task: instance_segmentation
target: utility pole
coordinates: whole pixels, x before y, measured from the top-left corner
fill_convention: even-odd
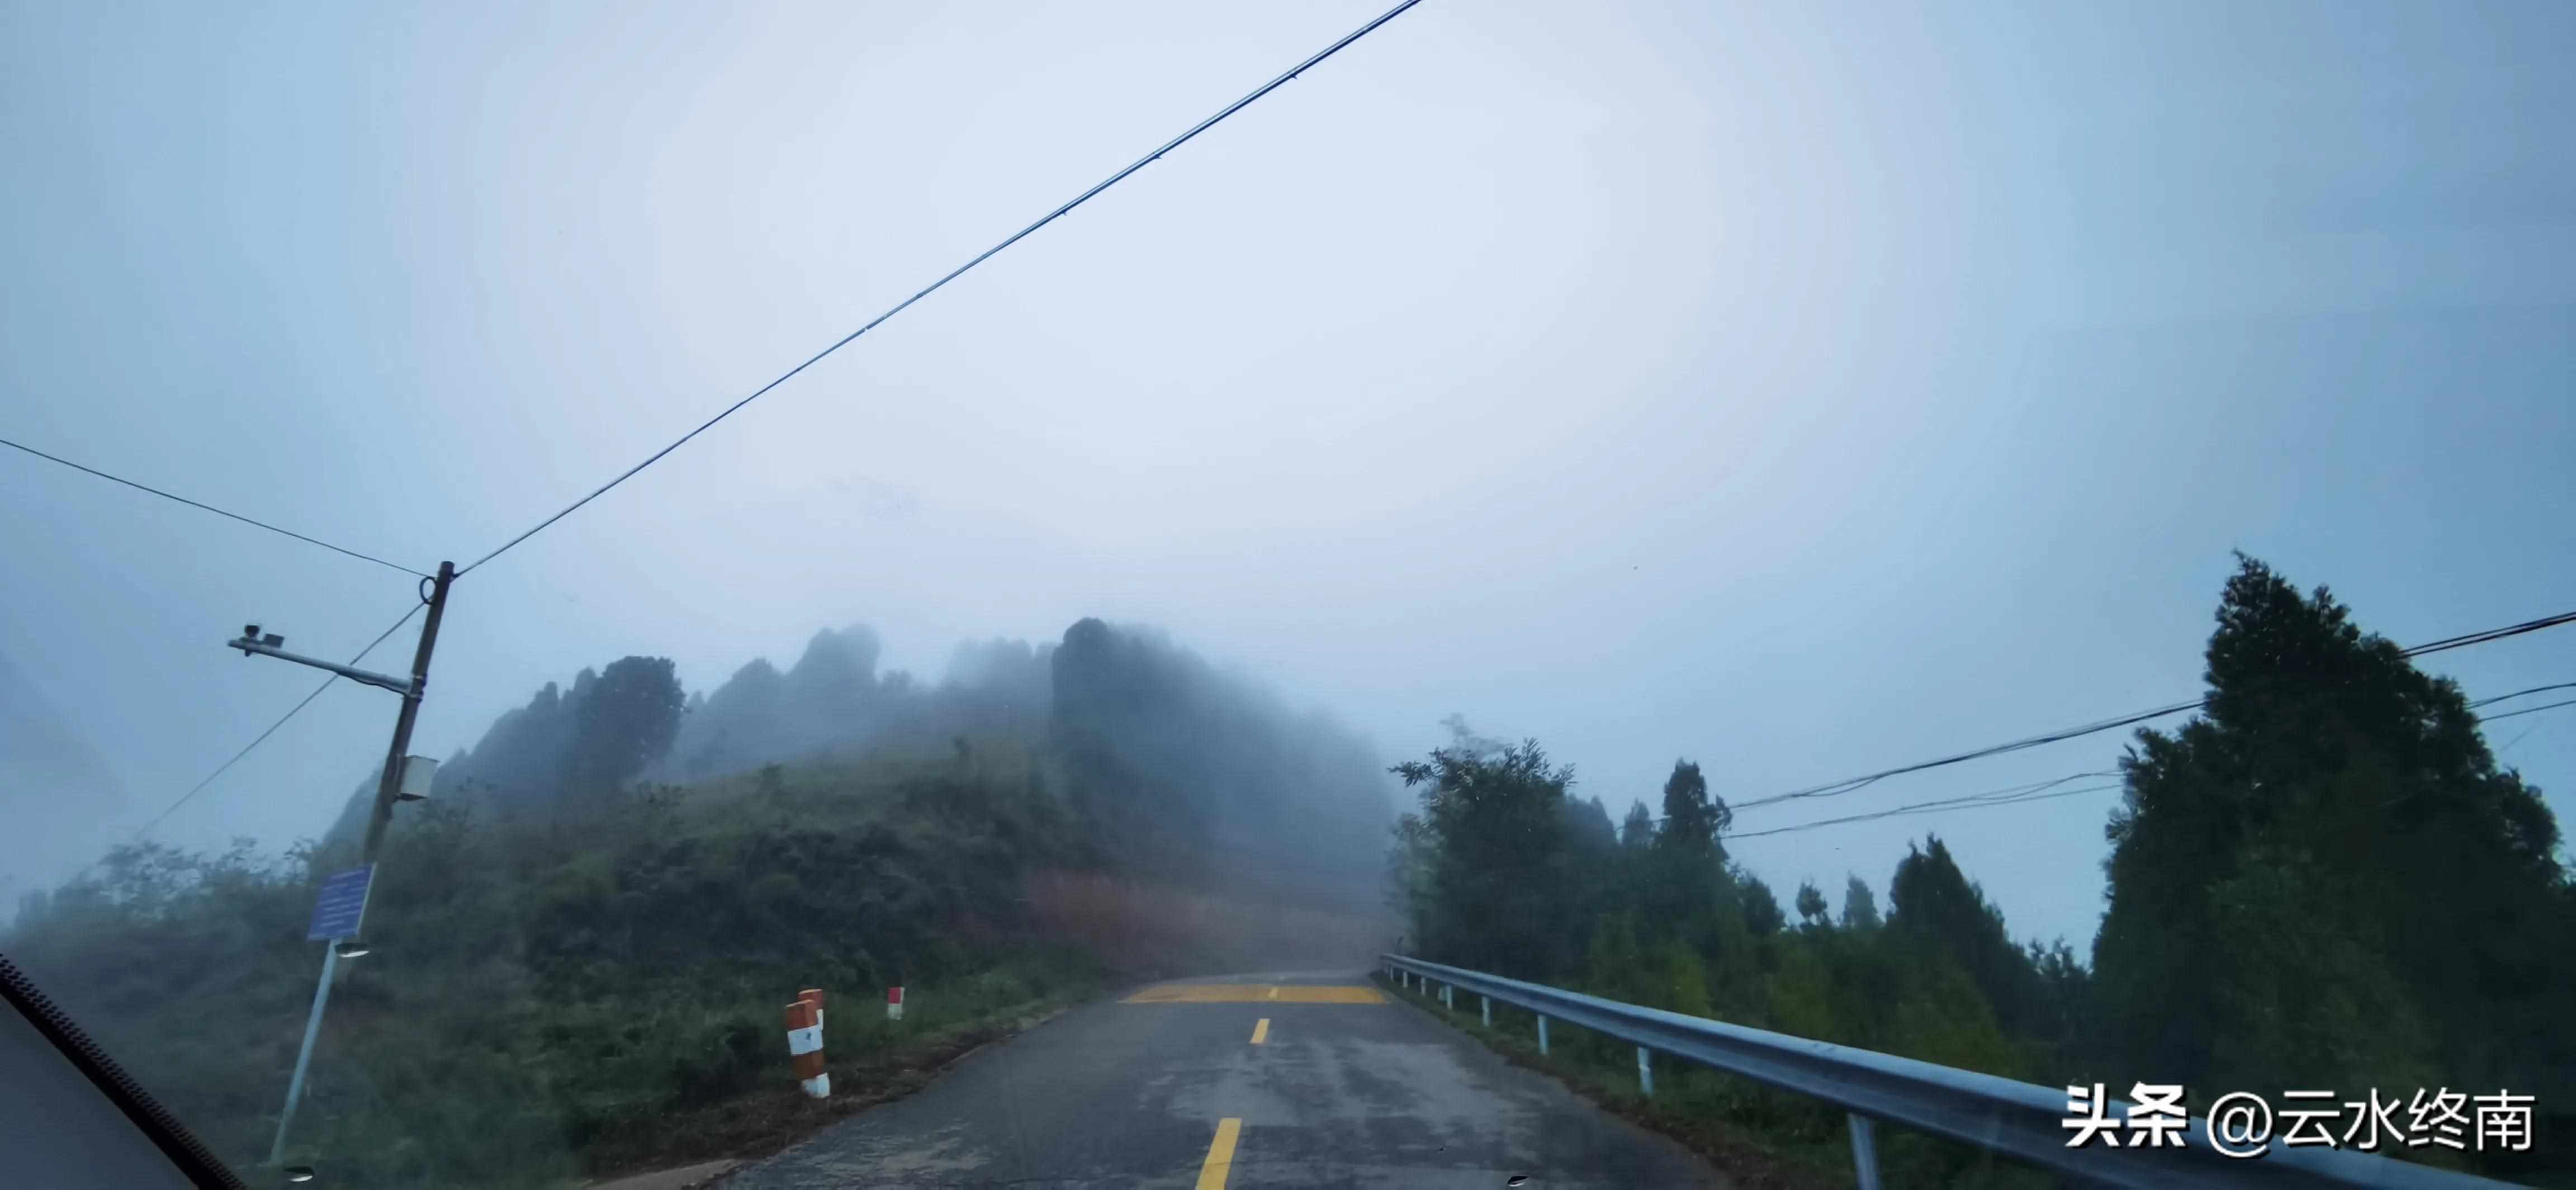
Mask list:
[[[377,795],[364,838],[361,863],[371,866],[376,860],[400,790],[402,770],[428,677],[428,672],[449,589],[455,576],[454,563],[443,561],[433,579],[427,602],[428,608],[416,649],[409,688],[402,701]]]
[[[408,681],[283,651],[283,637],[274,634],[262,635],[257,625],[247,626],[242,637],[228,644],[247,655],[262,654],[327,670],[358,682],[399,693],[401,705],[363,840],[357,904],[346,919],[347,935],[327,937],[324,962],[269,1158],[271,1166],[282,1161],[289,1126],[298,1104],[339,958],[363,955],[367,949],[355,940],[376,863],[394,806],[401,800],[427,793],[405,794],[403,787],[411,739],[449,589],[457,573],[452,562],[442,562],[423,597],[427,610]],[[326,882],[325,903],[331,900],[330,882]],[[317,905],[317,922],[324,914]]]

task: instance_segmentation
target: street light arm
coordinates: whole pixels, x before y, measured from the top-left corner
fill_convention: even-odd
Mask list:
[[[246,636],[228,642],[228,646],[243,651],[246,656],[257,653],[329,671],[356,682],[392,691],[409,699],[418,697],[410,681],[294,653]]]

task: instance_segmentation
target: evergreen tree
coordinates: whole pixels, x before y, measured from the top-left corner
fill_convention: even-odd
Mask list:
[[[1631,809],[1625,816],[1619,830],[1618,841],[1623,848],[1643,849],[1653,844],[1656,834],[1656,824],[1651,813],[1641,800],[1632,803]]]
[[[1596,797],[1589,799],[1569,798],[1563,803],[1566,827],[1571,845],[1590,856],[1598,857],[1616,849],[1619,845],[1618,835],[1601,801]]]
[[[1762,881],[1747,872],[1737,871],[1734,875],[1736,899],[1741,908],[1744,923],[1754,936],[1761,937],[1779,932],[1786,925],[1786,919],[1771,889]]]
[[[2026,952],[2010,940],[2000,911],[1987,902],[1978,886],[1968,880],[1938,836],[1928,836],[1921,849],[1909,845],[1909,854],[1899,865],[1891,881],[1889,930],[1901,938],[1932,949],[1955,961],[1988,1001],[2001,1025],[2009,1031],[2022,1031],[2038,1018],[2041,1000],[2038,974]]]
[[[1714,854],[1723,859],[1719,835],[1731,822],[1731,814],[1722,800],[1712,802],[1705,779],[1696,763],[1678,759],[1663,789],[1663,823],[1656,837],[1658,845],[1691,854]]]
[[[1795,906],[1803,924],[1812,928],[1822,928],[1830,925],[1829,910],[1824,896],[1811,881],[1802,881],[1795,898]]]
[[[1854,874],[1848,877],[1842,912],[1842,925],[1847,929],[1873,929],[1880,925],[1880,917],[1872,890],[1861,878]]]
[[[594,678],[587,669],[576,684],[572,742],[566,758],[566,780],[573,790],[588,795],[617,789],[667,752],[678,729],[684,698],[671,659],[630,656],[613,663]]]
[[[2094,984],[2104,1030],[2126,1062],[2176,1080],[2254,1085],[2410,1085],[2438,1063],[2442,1083],[2535,1088],[2542,1096],[2576,1094],[2576,1042],[2565,991],[2576,984],[2576,921],[2552,815],[2515,772],[2498,770],[2456,685],[2420,673],[2391,641],[2362,631],[2323,587],[2306,596],[2262,563],[2243,556],[2223,595],[2206,655],[2209,696],[2203,715],[2171,733],[2143,729],[2123,763],[2126,796],[2110,822],[2110,906],[2095,945]]]

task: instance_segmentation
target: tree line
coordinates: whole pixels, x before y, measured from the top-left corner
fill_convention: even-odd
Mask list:
[[[2106,823],[2108,907],[2088,955],[2064,943],[2015,942],[2002,914],[1936,835],[1909,846],[1888,877],[1886,909],[1859,875],[1846,880],[1838,914],[1821,888],[1802,883],[1785,913],[1771,889],[1728,855],[1729,811],[1697,764],[1677,761],[1661,792],[1660,817],[1639,800],[1615,829],[1601,800],[1574,796],[1574,774],[1532,741],[1480,740],[1453,718],[1451,744],[1394,768],[1419,803],[1396,825],[1390,872],[1415,950],[1429,959],[1680,1011],[2047,1084],[2183,1083],[2199,1107],[2228,1090],[2509,1090],[2536,1095],[2543,1142],[2527,1153],[2398,1152],[2513,1177],[2568,1176],[2547,1153],[2550,1130],[2576,1124],[2576,884],[2559,858],[2557,825],[2537,789],[2495,761],[2458,686],[2418,671],[2395,644],[2362,630],[2325,587],[2304,594],[2263,562],[2239,556],[2206,650],[2207,706],[2178,730],[2141,729],[2120,762],[2125,791]],[[1780,1108],[1812,1128],[1824,1118]]]

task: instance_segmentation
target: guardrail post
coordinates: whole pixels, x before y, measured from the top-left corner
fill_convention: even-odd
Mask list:
[[[1490,996],[1480,996],[1482,1025],[1487,1028],[1492,1026],[1491,1001]]]
[[[2284,1190],[2294,1187],[2383,1187],[2389,1190],[2503,1190],[2507,1183],[2402,1162],[2364,1151],[2302,1153],[2278,1144],[2271,1152],[2234,1153],[2214,1143],[2227,1123],[2193,1116],[2187,1126],[2210,1134],[2194,1147],[2101,1146],[2083,1151],[2068,1146],[2062,1106],[2083,1096],[2059,1097],[2062,1088],[2001,1079],[1951,1067],[1717,1021],[1693,1018],[1582,993],[1390,954],[1422,992],[1452,1010],[1458,988],[1480,997],[1489,1028],[1492,1001],[1532,1014],[1541,1055],[1549,1055],[1553,1012],[1606,1041],[1588,1043],[1592,1049],[1634,1047],[1638,1094],[1653,1107],[1655,1056],[1751,1078],[1844,1111],[1856,1190],[1879,1190],[1884,1185],[1875,1140],[1877,1124],[1942,1135],[2085,1185],[2197,1185]]]
[[[1874,1143],[1874,1131],[1872,1121],[1867,1117],[1855,1113],[1848,1115],[1849,1131],[1855,1166],[1858,1190],[1880,1190],[1879,1172]]]

